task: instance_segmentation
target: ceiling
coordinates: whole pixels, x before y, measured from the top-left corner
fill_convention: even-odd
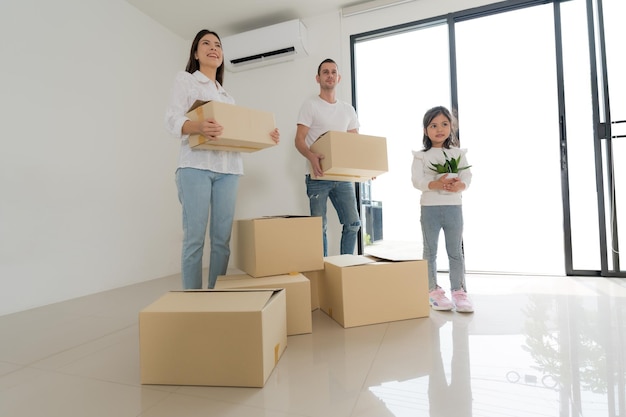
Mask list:
[[[339,11],[342,7],[363,2],[355,0],[208,0],[126,0],[132,5],[146,15],[151,17],[184,39],[192,39],[200,29],[209,29],[215,31],[222,37],[249,30],[289,20]]]

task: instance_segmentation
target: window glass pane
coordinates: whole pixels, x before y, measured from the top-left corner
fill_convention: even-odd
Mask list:
[[[417,251],[417,256],[421,257],[421,235],[419,203],[419,191],[413,188],[411,181],[412,150],[422,149],[422,116],[427,109],[440,104],[449,106],[450,97],[448,33],[447,26],[443,24],[355,43],[357,108],[361,125],[360,133],[387,137],[389,171],[372,181],[363,196],[381,206],[384,241],[389,244],[396,242],[410,243],[408,250]],[[375,236],[366,236],[363,240],[367,245]],[[367,226],[362,230],[367,233]]]
[[[611,131],[612,141],[613,170],[614,182],[606,195],[607,221],[610,226],[608,237],[609,242],[608,258],[609,270],[616,271],[626,271],[626,169],[622,163],[626,158],[626,76],[626,56],[624,52],[624,39],[626,39],[626,27],[623,22],[626,15],[626,3],[622,0],[603,0],[603,9],[606,50],[608,89],[610,104]],[[613,255],[619,260],[619,269],[613,263]],[[613,233],[612,225],[615,221],[617,233]]]
[[[457,23],[456,28],[460,136],[462,147],[468,147],[468,159],[474,168],[472,186],[464,195],[466,267],[468,271],[497,271],[545,274],[565,274],[559,150],[559,134],[553,12],[552,5],[544,5]]]

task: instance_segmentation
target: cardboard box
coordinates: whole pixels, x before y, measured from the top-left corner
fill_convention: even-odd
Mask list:
[[[197,100],[186,115],[192,121],[204,120],[213,117],[223,128],[223,133],[218,140],[212,141],[200,135],[189,135],[189,146],[194,149],[203,149],[246,152],[254,152],[276,145],[269,133],[276,128],[273,113],[255,110],[222,102],[212,101],[206,102]]]
[[[284,288],[286,292],[287,326],[287,336],[312,333],[312,324],[310,288],[310,282],[304,275],[297,273],[293,274],[256,278],[246,274],[239,274],[218,276],[215,289],[248,288],[254,289],[261,288]]]
[[[342,181],[363,182],[378,176],[388,171],[388,164],[386,138],[346,132],[329,131],[318,138],[310,147],[313,152],[323,154],[324,158],[320,163],[325,176],[317,178],[312,175],[313,179]]]
[[[286,295],[284,289],[268,290],[229,290],[175,291],[167,293],[139,313],[141,384],[263,387],[287,345],[286,322]]]
[[[261,277],[324,269],[323,254],[322,223],[321,217],[299,216],[275,216],[237,221],[237,267],[244,272],[254,277]]]
[[[311,300],[311,312],[319,308],[320,308],[319,293],[319,281],[323,278],[324,270],[311,271],[307,271],[302,273],[310,282]]]
[[[354,255],[340,255],[325,258],[325,272],[320,283],[320,308],[345,328],[429,316],[427,261],[421,260],[399,262],[379,261],[369,257]]]

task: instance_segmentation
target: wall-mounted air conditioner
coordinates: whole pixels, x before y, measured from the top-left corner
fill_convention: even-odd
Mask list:
[[[308,56],[307,47],[307,29],[301,21],[297,19],[222,38],[222,43],[226,68],[230,71],[235,72],[258,67],[292,60],[303,57]]]

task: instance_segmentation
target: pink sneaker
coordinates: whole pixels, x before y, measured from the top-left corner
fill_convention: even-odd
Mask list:
[[[460,313],[470,313],[474,311],[472,302],[468,299],[467,294],[464,289],[460,289],[452,292],[452,299],[456,307],[456,311]]]
[[[454,304],[445,296],[445,292],[442,288],[438,287],[434,290],[430,291],[429,295],[429,299],[430,305],[434,310],[443,311],[448,311],[454,309]]]

